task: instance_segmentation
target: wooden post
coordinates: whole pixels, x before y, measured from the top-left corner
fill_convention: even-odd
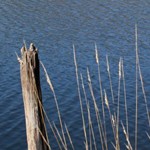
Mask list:
[[[21,81],[23,98],[25,114],[26,127],[27,141],[28,146],[28,150],[46,150],[50,149],[47,136],[46,126],[45,126],[43,113],[42,106],[42,97],[40,84],[40,80],[39,65],[38,52],[32,42],[30,45],[30,47],[28,51],[25,45],[24,45],[21,50],[22,59],[18,58],[20,65]]]

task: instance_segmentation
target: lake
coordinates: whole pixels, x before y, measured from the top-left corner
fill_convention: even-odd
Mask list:
[[[93,87],[93,91],[99,107],[101,109],[101,101],[99,89],[99,85],[97,65],[95,59],[95,42],[97,46],[99,54],[102,88],[106,90],[108,98],[111,105],[112,101],[106,62],[106,55],[108,55],[113,89],[114,93],[115,105],[117,104],[118,94],[118,63],[121,56],[124,61],[124,68],[126,84],[127,99],[129,126],[129,133],[131,144],[134,149],[135,121],[135,104],[136,86],[135,39],[135,23],[138,27],[138,47],[140,64],[147,101],[148,108],[150,108],[150,70],[149,66],[150,62],[150,0],[144,0],[91,0],[74,1],[68,0],[32,0],[28,1],[12,0],[1,1],[0,6],[0,150],[22,150],[27,149],[24,110],[20,80],[20,67],[15,52],[20,55],[20,49],[25,41],[28,47],[31,42],[35,44],[39,51],[39,57],[45,66],[53,84],[56,94],[63,122],[65,122],[67,126],[74,145],[75,149],[80,150],[85,149],[79,98],[78,95],[75,69],[73,57],[73,45],[75,46],[80,80],[80,73],[82,73],[88,98],[97,146],[98,149],[101,149],[97,125],[94,108],[87,80],[87,67],[89,68]],[[138,142],[137,146],[139,150],[148,150],[150,146],[150,140],[146,134],[147,132],[150,136],[150,129],[148,125],[147,117],[141,83],[139,74],[138,77]],[[58,116],[53,95],[48,85],[43,71],[41,66],[41,82],[44,107],[51,122],[55,122],[58,129],[60,128]],[[120,86],[120,119],[125,125],[124,95],[123,90],[123,82],[121,79]],[[112,143],[113,139],[112,131],[110,131],[110,122],[106,106],[106,121],[108,145],[108,149],[113,149]],[[51,147],[56,150],[60,149],[49,126],[47,128]],[[83,110],[85,115],[87,131],[89,128],[85,99],[81,83],[79,79],[83,106]],[[125,149],[126,140],[120,125],[120,141],[121,149]],[[70,143],[67,149],[71,149]]]

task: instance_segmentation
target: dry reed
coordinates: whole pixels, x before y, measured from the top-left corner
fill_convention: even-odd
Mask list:
[[[108,56],[106,54],[106,60],[107,70],[109,82],[110,91],[111,93],[112,105],[110,105],[109,98],[105,89],[103,89],[101,75],[100,63],[99,58],[97,46],[95,43],[95,58],[97,66],[100,98],[101,107],[99,109],[96,97],[94,93],[92,81],[90,73],[89,68],[87,68],[87,81],[90,93],[92,99],[87,99],[87,93],[85,87],[85,85],[82,74],[80,73],[80,81],[79,78],[79,74],[77,61],[76,54],[75,46],[73,44],[73,53],[75,69],[76,79],[77,85],[78,95],[80,106],[82,122],[82,127],[84,136],[84,140],[82,142],[85,146],[85,150],[91,150],[93,149],[98,150],[100,146],[102,150],[109,150],[109,144],[111,143],[115,150],[119,150],[122,149],[120,142],[120,137],[121,133],[120,126],[122,126],[122,130],[124,135],[125,135],[126,149],[133,150],[133,145],[131,145],[129,129],[128,106],[127,99],[126,84],[124,66],[124,62],[122,58],[120,58],[118,68],[118,86],[117,101],[115,101],[112,81],[109,62]],[[138,75],[140,78],[142,91],[144,98],[145,105],[149,127],[150,125],[150,121],[149,110],[144,85],[140,64],[139,62],[138,49],[137,25],[135,25],[135,43],[136,59],[136,63],[135,92],[136,90],[135,97],[135,120],[134,149],[137,150],[138,136]],[[49,120],[47,116],[46,117],[49,123],[51,129],[55,137],[58,144],[60,150],[67,150],[69,149],[67,145],[66,138],[64,132],[63,125],[55,92],[52,84],[45,68],[43,64],[41,63],[43,67],[46,77],[48,83],[53,94],[57,109],[61,131],[61,134],[53,121],[53,127]],[[125,111],[125,126],[122,122],[120,116],[120,111],[122,111],[120,106],[121,88],[121,82],[123,85],[124,106],[123,111]],[[74,144],[66,124],[65,125],[65,130],[67,134],[72,149],[75,150]],[[92,121],[91,109],[90,102],[92,100],[94,108],[94,114],[96,118],[96,125]],[[111,123],[111,128],[107,128],[106,123],[106,110],[108,110],[109,119]],[[85,101],[87,113],[86,117],[83,111],[84,105],[83,106],[84,101],[82,101],[82,91]],[[107,133],[108,130],[111,130],[113,134],[113,140],[115,141],[110,141],[110,138]],[[98,127],[98,135],[99,139],[98,140],[94,128],[96,126]],[[150,140],[150,136],[148,132],[145,133]],[[80,90],[80,84],[83,87]],[[118,105],[115,107],[114,105]],[[44,113],[46,115],[45,110]],[[85,126],[88,125],[88,127]]]

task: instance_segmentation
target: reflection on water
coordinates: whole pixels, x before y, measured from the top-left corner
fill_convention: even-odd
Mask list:
[[[72,2],[68,0],[64,1],[42,0],[37,1],[33,0],[29,2],[16,0],[16,1],[6,0],[1,2],[0,9],[0,53],[0,88],[0,145],[1,149],[27,149],[25,131],[24,114],[20,82],[19,65],[16,59],[15,52],[19,53],[23,40],[26,40],[26,43],[34,42],[39,49],[40,57],[47,69],[50,75],[55,88],[63,120],[66,122],[76,149],[83,149],[84,145],[83,140],[84,136],[81,127],[82,127],[75,75],[75,71],[73,59],[72,45],[74,44],[76,49],[79,72],[82,72],[86,85],[86,89],[88,93],[88,97],[90,100],[90,94],[86,80],[86,68],[89,67],[91,74],[92,81],[94,89],[95,97],[99,100],[99,90],[97,68],[95,61],[94,44],[96,42],[98,46],[101,68],[101,75],[103,86],[108,93],[109,98],[111,96],[107,74],[106,65],[106,53],[109,57],[115,100],[117,99],[118,81],[118,62],[121,55],[124,59],[124,63],[127,91],[127,100],[129,112],[129,128],[131,144],[134,146],[134,129],[135,97],[135,46],[134,27],[136,22],[138,25],[138,42],[141,66],[147,99],[149,99],[150,80],[149,75],[150,53],[149,49],[150,33],[150,4],[149,0],[143,0],[126,2],[123,0],[100,1],[96,0],[86,1],[85,0]],[[143,95],[139,92],[139,105],[138,144],[139,149],[149,149],[149,142],[145,135],[145,131],[149,132],[146,125],[147,121]],[[44,73],[41,71],[41,77],[43,97],[45,108],[51,121],[58,123],[58,118],[53,97],[45,80]],[[58,149],[55,139],[51,135],[51,131],[49,131],[50,142],[54,149]],[[91,107],[93,118],[93,123],[97,123],[94,117],[94,108]],[[124,145],[124,135],[121,135],[121,145]],[[120,115],[124,122],[124,110]],[[124,104],[121,100],[121,108],[124,109]],[[110,149],[112,149],[111,141],[109,141],[110,145]],[[139,84],[139,91],[141,90],[141,85]],[[108,130],[108,135],[112,136]],[[121,93],[123,98],[123,89]]]

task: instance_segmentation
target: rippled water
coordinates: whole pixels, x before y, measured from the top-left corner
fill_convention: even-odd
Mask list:
[[[150,58],[150,0],[132,0],[128,1],[122,0],[111,0],[107,1],[91,0],[74,1],[66,0],[42,0],[18,1],[6,0],[0,2],[0,90],[0,149],[4,150],[8,149],[14,150],[27,149],[25,129],[24,113],[20,81],[19,65],[16,59],[15,51],[18,54],[24,39],[28,46],[30,42],[34,42],[39,49],[40,57],[48,71],[51,77],[55,89],[63,120],[67,125],[76,149],[84,149],[82,126],[79,103],[75,75],[75,71],[73,59],[72,45],[74,44],[76,48],[77,58],[79,70],[86,81],[86,67],[88,66],[90,70],[95,94],[97,99],[99,98],[99,88],[97,72],[97,67],[95,61],[94,43],[97,43],[100,56],[101,72],[103,86],[107,91],[110,97],[110,91],[106,68],[106,62],[105,58],[106,54],[109,56],[110,66],[112,76],[112,80],[115,97],[117,100],[118,77],[118,62],[121,55],[124,59],[124,64],[126,80],[129,115],[130,139],[134,148],[134,131],[135,97],[135,42],[134,31],[135,23],[138,23],[138,44],[140,56],[140,61],[149,107],[150,105],[149,100],[150,96],[149,92],[150,88],[150,72],[149,70]],[[150,146],[150,142],[145,133],[149,131],[143,96],[141,92],[141,87],[139,83],[139,101],[138,148],[142,150],[148,150]],[[58,124],[58,117],[52,94],[46,82],[43,71],[41,73],[41,80],[44,105],[50,120]],[[59,149],[50,130],[48,128],[50,141],[53,149]],[[121,144],[124,148],[124,136],[122,133],[121,138]],[[124,120],[124,110],[121,114],[121,119]],[[109,141],[110,149],[112,149],[111,141]],[[93,114],[93,123],[97,123],[94,119],[94,113]],[[123,101],[121,101],[121,107],[124,107]],[[113,136],[108,131],[109,137]],[[93,108],[90,110],[94,112]],[[86,88],[88,92],[88,86]]]

